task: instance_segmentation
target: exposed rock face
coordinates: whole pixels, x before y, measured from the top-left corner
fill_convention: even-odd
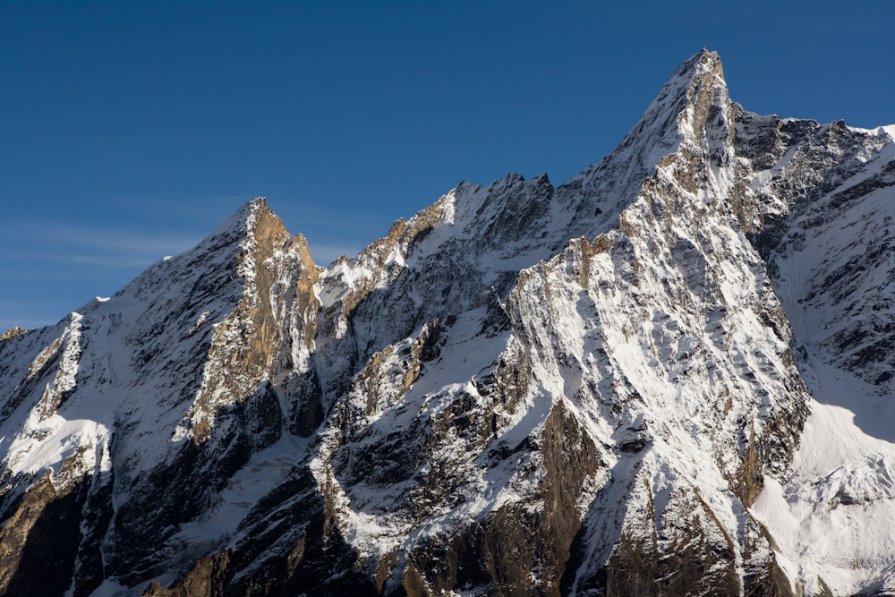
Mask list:
[[[23,328],[15,326],[8,329],[1,334],[0,335],[0,341],[6,340],[22,334],[27,331]]]
[[[891,398],[893,361],[893,202],[895,145],[887,134],[751,114],[730,100],[717,54],[701,52],[680,67],[616,151],[559,188],[546,179],[511,175],[486,187],[464,183],[351,259],[318,268],[303,237],[290,235],[263,200],[254,200],[190,252],[154,265],[108,301],[89,303],[56,326],[0,337],[0,594],[282,595],[305,594],[700,595],[785,595],[884,590],[895,577],[895,546],[868,554],[854,546],[856,574],[820,578],[829,555],[809,553],[789,527],[775,527],[766,507],[778,487],[796,502],[822,508],[806,487],[823,487],[841,508],[885,508],[893,486],[879,481],[869,494],[853,481],[895,469],[888,457],[850,462],[845,480],[806,470],[799,448],[821,384],[813,373],[815,362],[862,379],[876,399]]]

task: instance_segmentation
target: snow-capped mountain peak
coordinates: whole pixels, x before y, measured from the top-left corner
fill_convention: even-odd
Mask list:
[[[559,187],[544,177],[509,175],[486,186],[464,182],[354,256],[318,267],[302,235],[291,236],[263,199],[252,200],[192,250],[155,264],[111,298],[88,303],[54,327],[0,336],[0,591],[9,594],[561,594],[844,594],[892,587],[895,549],[877,527],[891,514],[892,422],[892,220],[894,147],[889,134],[752,114],[730,100],[718,54],[702,50],[675,72],[615,151]],[[817,542],[820,533],[868,538]]]

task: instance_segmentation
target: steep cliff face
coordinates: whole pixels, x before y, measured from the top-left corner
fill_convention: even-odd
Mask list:
[[[88,304],[56,326],[0,337],[0,519],[0,594],[215,595],[359,594],[804,595],[883,590],[895,579],[895,547],[878,529],[892,509],[892,409],[894,144],[889,133],[751,114],[730,100],[718,55],[702,51],[680,67],[614,153],[557,188],[547,178],[510,175],[486,187],[464,183],[360,253],[322,268],[314,263],[303,236],[290,236],[263,200],[254,200],[190,252],[156,264],[111,299]],[[843,418],[839,411],[860,413],[847,432],[829,433]],[[850,537],[819,544],[813,538],[825,531]]]
[[[738,119],[738,148],[750,161],[752,171],[744,202],[755,215],[753,241],[766,260],[773,283],[795,335],[797,364],[812,395],[811,414],[789,475],[770,482],[754,508],[786,555],[785,570],[804,593],[852,594],[860,589],[870,594],[895,591],[893,567],[895,505],[892,476],[895,453],[895,387],[892,382],[895,302],[895,151],[891,126],[871,131],[849,128],[839,121],[828,125],[742,113]]]

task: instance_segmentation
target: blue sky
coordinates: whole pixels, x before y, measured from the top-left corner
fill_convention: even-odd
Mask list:
[[[247,200],[263,194],[291,231],[306,233],[319,263],[355,250],[384,233],[395,218],[413,214],[463,180],[486,183],[511,171],[533,176],[545,172],[558,184],[612,150],[678,64],[703,47],[720,51],[732,97],[753,111],[870,126],[895,122],[895,4],[889,0],[853,2],[680,2],[453,2],[428,1],[248,3],[222,2],[0,2],[0,329],[16,324],[31,327],[54,322],[96,295],[110,295],[158,258],[188,249]]]

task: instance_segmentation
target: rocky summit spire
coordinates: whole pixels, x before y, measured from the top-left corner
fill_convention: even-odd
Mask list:
[[[703,48],[680,65],[675,73],[675,76],[690,78],[709,71],[720,74],[723,79],[723,72],[721,72],[721,61],[718,53]]]
[[[684,149],[685,159],[709,156],[718,164],[731,158],[732,124],[731,105],[718,53],[702,50],[677,68],[615,150],[599,162],[592,165],[562,187],[573,190],[574,216],[569,224],[573,236],[591,236],[600,232],[640,193],[644,181],[652,177],[660,163]]]
[[[671,153],[682,141],[701,144],[704,139],[706,126],[710,112],[714,114],[718,109],[725,110],[729,108],[730,101],[720,58],[717,53],[702,50],[679,66],[672,77],[663,86],[638,122],[631,130],[622,142],[621,147],[632,146],[641,152],[655,156],[661,153]]]

